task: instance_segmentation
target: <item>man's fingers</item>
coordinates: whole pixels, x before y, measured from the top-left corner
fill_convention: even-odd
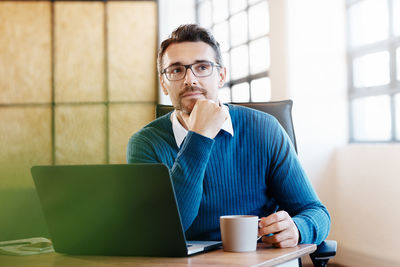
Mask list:
[[[259,235],[267,235],[273,233],[277,233],[289,228],[290,226],[290,221],[288,220],[282,220],[284,221],[279,221],[270,225],[263,227],[259,229]]]
[[[280,211],[269,216],[261,219],[260,223],[259,235],[264,235],[262,239],[263,242],[271,244],[278,247],[292,247],[298,245],[299,236],[299,232],[293,220],[288,213],[284,211]]]
[[[291,238],[291,235],[289,231],[287,229],[286,231],[282,231],[278,233],[272,234],[274,235],[265,236],[261,239],[264,241],[268,243],[273,244],[281,242],[287,239]]]
[[[279,211],[277,212],[272,214],[266,217],[261,218],[260,222],[259,223],[259,227],[266,227],[273,224],[286,219],[290,218],[290,215],[285,211]]]
[[[297,245],[297,241],[293,238],[289,231],[284,231],[280,233],[279,233],[269,236],[264,236],[262,239],[263,242],[266,243],[274,245],[276,247],[292,247]]]
[[[282,248],[293,247],[297,245],[297,242],[293,239],[288,239],[284,240],[284,241],[273,244],[275,247]]]
[[[187,129],[207,137],[212,139],[217,135],[228,116],[224,109],[220,106],[214,101],[206,99],[199,99],[196,103],[189,117],[186,122]]]

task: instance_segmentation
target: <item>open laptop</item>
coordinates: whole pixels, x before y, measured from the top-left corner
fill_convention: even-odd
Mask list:
[[[55,251],[60,253],[82,255],[154,256],[160,257],[167,256],[185,256],[218,248],[222,243],[217,241],[186,241],[181,221],[173,187],[168,168],[162,164],[125,164],[123,165],[81,165],[59,166],[33,166],[31,171],[44,214]]]

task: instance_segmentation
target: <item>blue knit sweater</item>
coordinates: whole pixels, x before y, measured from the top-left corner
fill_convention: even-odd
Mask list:
[[[173,182],[183,226],[188,240],[220,240],[219,219],[220,215],[247,214],[262,217],[267,216],[279,210],[285,210],[291,215],[299,230],[301,243],[320,243],[327,237],[330,226],[330,217],[328,211],[321,203],[300,164],[291,142],[283,129],[274,117],[260,111],[233,105],[228,105],[234,132],[233,137],[222,129],[213,140],[190,131],[179,149],[176,145],[169,113],[155,120],[133,135],[129,141],[127,152],[127,163],[152,163],[157,162],[165,164],[169,169]]]

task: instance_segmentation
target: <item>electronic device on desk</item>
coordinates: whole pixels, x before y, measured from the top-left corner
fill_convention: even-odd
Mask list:
[[[55,251],[61,253],[83,255],[154,256],[158,257],[173,256],[186,256],[215,249],[221,247],[221,241],[186,241],[168,168],[162,164],[117,164],[115,165],[81,165],[59,166],[33,166],[31,171],[42,208]]]

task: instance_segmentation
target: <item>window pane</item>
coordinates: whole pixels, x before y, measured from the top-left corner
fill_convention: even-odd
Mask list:
[[[246,0],[230,0],[230,13],[232,14],[237,12],[246,8],[247,5]]]
[[[396,94],[398,95],[395,95],[394,100],[396,112],[395,114],[396,120],[396,139],[399,140],[400,140],[400,94]]]
[[[354,87],[363,87],[376,86],[381,85],[388,84],[390,80],[389,61],[389,54],[386,50],[382,52],[379,52],[370,54],[354,59],[353,65],[354,81]]]
[[[389,140],[391,136],[391,126],[390,103],[390,97],[386,95],[382,96],[374,96],[357,99],[353,100],[352,106],[353,118],[353,132],[355,140],[366,141]]]
[[[230,88],[226,87],[222,87],[224,88],[219,89],[218,93],[218,97],[219,99],[222,103],[226,103],[231,102],[231,93]]]
[[[251,74],[255,74],[264,71],[268,69],[270,65],[270,55],[269,38],[265,37],[252,42],[249,44],[250,54],[250,72]]]
[[[220,22],[228,18],[228,0],[213,0],[213,19],[215,23]]]
[[[400,0],[393,0],[393,6],[392,10],[393,24],[394,35],[400,35],[400,15],[399,17],[400,11]]]
[[[234,80],[248,75],[248,48],[245,44],[236,48],[232,49],[231,54],[231,78]]]
[[[249,5],[259,2],[261,1],[259,0],[248,0]]]
[[[262,3],[256,5],[249,8],[249,33],[250,39],[254,39],[256,37],[263,35],[268,34],[269,30],[269,16],[268,3],[266,2],[260,2]]]
[[[350,43],[352,47],[361,45],[375,42],[383,40],[388,38],[388,12],[387,1],[379,0],[365,0],[357,3],[350,7],[349,11],[350,25]]]
[[[400,94],[397,94],[395,97],[395,106],[396,114],[395,112],[396,122],[396,139],[399,140],[400,140]]]
[[[227,51],[229,48],[229,34],[228,36],[229,30],[229,25],[227,21],[215,25],[213,31],[215,39],[217,40],[220,45],[221,51]]]
[[[399,46],[396,50],[397,64],[397,80],[400,80],[400,48]]]
[[[232,86],[232,101],[235,102],[249,102],[249,84],[247,83],[243,83],[239,84]]]
[[[199,24],[204,27],[209,28],[211,27],[212,18],[211,15],[211,2],[207,0],[204,0],[199,6],[199,12],[198,10],[199,18]]]
[[[271,93],[270,78],[262,78],[255,80],[251,81],[251,96],[252,102],[264,102],[269,101],[271,97]]]
[[[236,46],[243,43],[247,41],[247,14],[246,12],[242,12],[238,14],[233,16],[230,20],[231,32],[231,44],[232,46]]]
[[[231,78],[230,77],[230,70],[231,72],[230,65],[230,61],[229,54],[227,51],[226,53],[222,53],[222,58],[224,65],[226,68],[226,82],[229,82]]]

